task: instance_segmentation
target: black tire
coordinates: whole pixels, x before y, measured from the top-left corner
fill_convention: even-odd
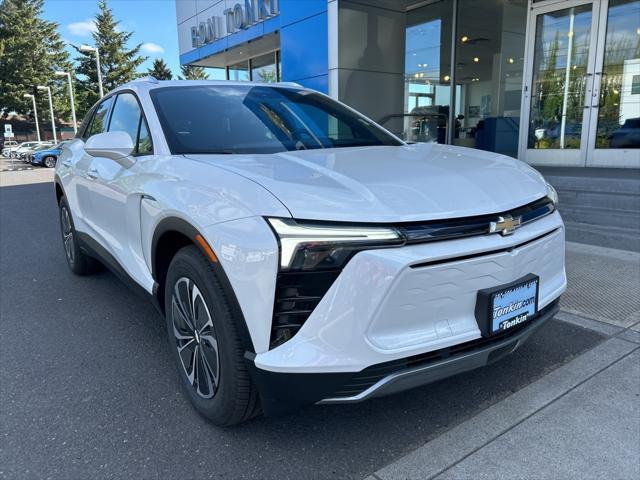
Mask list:
[[[82,276],[92,274],[101,269],[101,264],[95,259],[82,252],[79,246],[71,212],[65,197],[61,197],[59,204],[59,214],[61,233],[65,257],[68,265],[70,269],[74,274]]]
[[[244,352],[229,300],[217,277],[212,265],[196,246],[187,246],[180,250],[171,261],[165,283],[165,316],[170,348],[185,392],[198,412],[217,426],[229,426],[243,422],[257,415],[260,410],[259,398],[245,365]],[[195,307],[187,313],[179,308],[179,297],[190,298]],[[195,326],[183,320],[180,312],[189,314]],[[177,336],[174,330],[174,318],[176,323]],[[194,363],[201,368],[191,368]],[[177,351],[182,346],[182,355]],[[217,384],[214,378],[217,371]],[[186,297],[184,292],[191,292]]]
[[[56,157],[52,156],[48,156],[43,159],[43,165],[47,168],[54,168],[56,165]]]

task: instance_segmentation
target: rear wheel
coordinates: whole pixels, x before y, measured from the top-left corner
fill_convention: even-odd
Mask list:
[[[48,156],[43,159],[44,166],[48,168],[54,168],[56,164],[56,158],[52,156]]]
[[[72,272],[78,275],[88,275],[100,269],[100,263],[80,250],[77,239],[77,236],[68,204],[65,197],[61,197],[59,204],[59,211],[61,231],[66,260],[68,265]]]
[[[243,357],[244,353],[228,298],[218,280],[211,264],[195,246],[188,246],[179,251],[172,260],[168,271],[165,286],[165,307],[167,328],[170,346],[185,392],[199,413],[217,425],[228,426],[248,420],[259,413],[259,402],[256,390],[251,381]]]

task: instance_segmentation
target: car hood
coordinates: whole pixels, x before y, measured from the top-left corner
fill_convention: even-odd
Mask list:
[[[385,146],[327,149],[252,155],[188,155],[195,160],[206,161],[258,183],[275,195],[287,208],[293,217],[300,219],[384,223],[442,219],[502,212],[536,200],[546,195],[546,186],[542,176],[523,162],[494,153],[465,148],[432,144],[414,144],[403,146]]]

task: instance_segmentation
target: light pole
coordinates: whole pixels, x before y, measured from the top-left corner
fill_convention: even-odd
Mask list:
[[[55,74],[57,76],[66,76],[68,81],[71,109],[74,133],[77,133],[77,125],[75,108],[73,91],[70,73],[62,71],[56,71]]]
[[[36,104],[35,95],[29,94],[24,94],[23,97],[26,98],[31,98],[33,103],[33,109],[36,127],[37,133],[37,137],[39,143],[41,141],[41,139],[38,120]]]
[[[50,110],[51,119],[53,136],[54,143],[57,143],[57,139],[56,132],[54,116],[51,91],[50,87],[46,86],[37,86],[38,91],[39,90],[47,90],[48,94]]]
[[[99,89],[99,93],[101,98],[103,97],[103,89],[101,72],[99,55],[99,51],[97,47],[92,47],[88,45],[82,45],[77,49],[81,52],[86,53],[90,53],[95,52],[97,73]]]

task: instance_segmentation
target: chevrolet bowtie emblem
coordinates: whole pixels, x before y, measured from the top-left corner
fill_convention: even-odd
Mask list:
[[[515,217],[515,218],[510,215],[503,216],[499,216],[496,221],[490,222],[490,233],[498,232],[502,235],[510,235],[521,225],[522,221],[521,217]]]

